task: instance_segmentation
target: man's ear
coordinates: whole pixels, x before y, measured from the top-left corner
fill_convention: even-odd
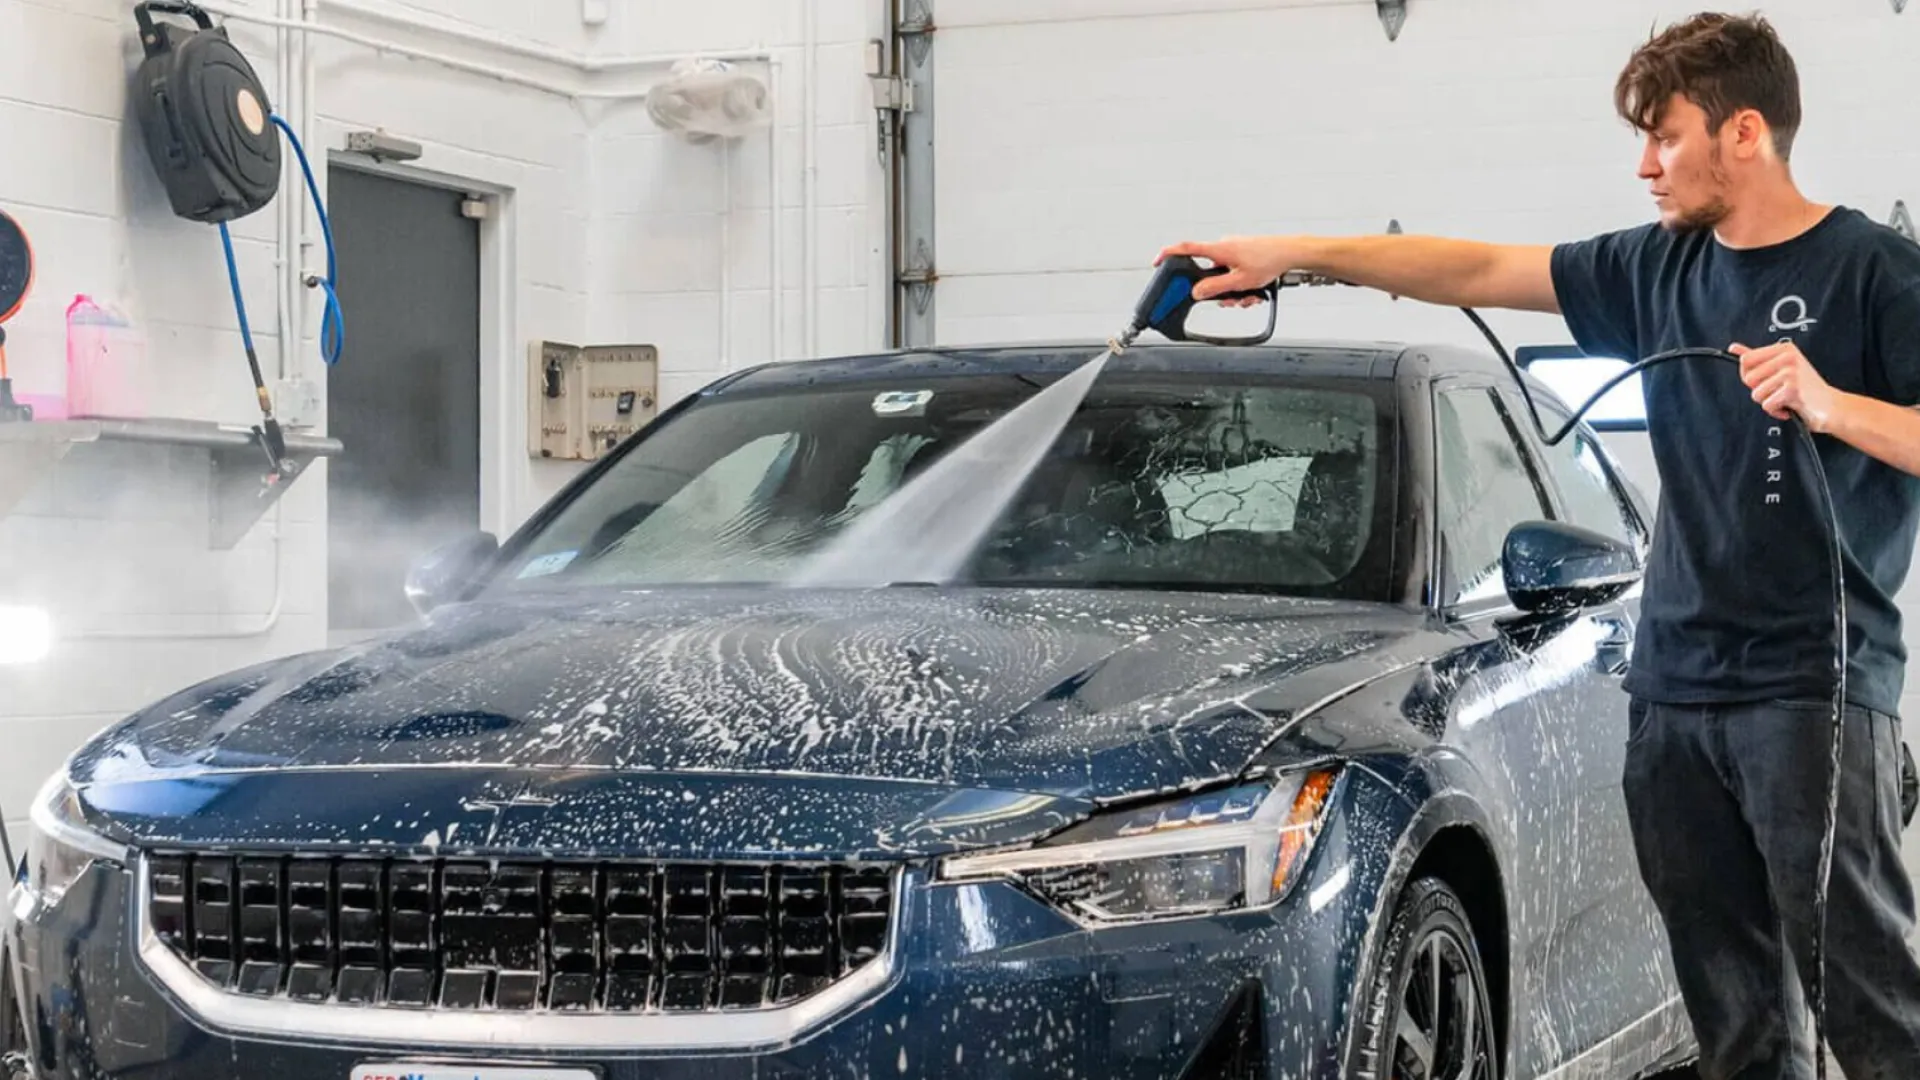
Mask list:
[[[1750,159],[1764,153],[1773,154],[1771,130],[1764,117],[1758,110],[1748,108],[1737,111],[1728,119],[1728,130],[1732,136],[1736,155],[1744,159]]]

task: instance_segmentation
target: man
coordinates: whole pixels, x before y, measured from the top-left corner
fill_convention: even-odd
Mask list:
[[[1800,980],[1812,975],[1816,879],[1827,805],[1834,664],[1828,519],[1790,418],[1798,416],[1814,431],[1845,537],[1849,653],[1844,755],[1826,925],[1827,1037],[1848,1080],[1920,1077],[1920,967],[1906,943],[1915,901],[1900,859],[1898,707],[1906,657],[1895,599],[1909,569],[1920,513],[1920,247],[1852,209],[1816,204],[1798,190],[1788,163],[1802,115],[1795,63],[1764,18],[1701,14],[1669,28],[1635,51],[1616,83],[1615,108],[1645,139],[1639,170],[1659,209],[1659,222],[1553,246],[1509,246],[1433,237],[1253,237],[1167,247],[1231,268],[1196,287],[1201,300],[1301,269],[1429,303],[1560,313],[1587,354],[1637,359],[1677,347],[1725,348],[1741,359],[1666,362],[1643,372],[1650,431],[1663,490],[1627,688],[1632,698],[1624,788],[1643,877],[1664,918],[1707,1080],[1812,1076]]]

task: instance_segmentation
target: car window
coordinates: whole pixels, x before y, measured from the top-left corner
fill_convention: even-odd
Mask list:
[[[1362,599],[1389,598],[1392,541],[1387,514],[1392,481],[1390,386],[1361,379],[1327,379],[1322,386],[1294,376],[1105,373],[1047,454],[985,531],[967,580],[999,586],[1122,586],[1263,591]],[[512,589],[593,585],[754,584],[781,581],[848,526],[952,449],[1038,392],[1036,381],[998,376],[944,376],[922,384],[838,383],[716,396],[696,403],[650,431],[516,549],[494,587]]]
[[[1435,404],[1439,527],[1442,546],[1440,596],[1443,606],[1465,605],[1504,596],[1501,558],[1507,534],[1518,522],[1550,518],[1546,495],[1519,443],[1510,419],[1490,389],[1483,387],[1462,388],[1438,393]]]
[[[1559,444],[1543,447],[1543,455],[1565,502],[1564,517],[1567,521],[1637,547],[1640,539],[1631,514],[1604,463],[1602,451],[1586,432],[1576,430],[1568,434]],[[1548,410],[1543,416],[1548,426],[1556,431],[1567,421],[1565,416]]]

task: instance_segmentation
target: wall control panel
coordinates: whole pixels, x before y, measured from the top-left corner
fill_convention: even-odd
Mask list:
[[[658,350],[652,345],[613,345],[583,346],[538,340],[529,347],[529,451],[532,457],[554,460],[593,461],[639,431],[657,415],[658,387]]]

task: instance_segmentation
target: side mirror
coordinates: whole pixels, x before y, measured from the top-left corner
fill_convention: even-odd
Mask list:
[[[1608,602],[1625,592],[1640,578],[1642,570],[1633,548],[1614,538],[1562,522],[1531,521],[1513,527],[1506,539],[1501,560],[1508,597],[1523,611],[1542,613],[1568,611]]]
[[[437,547],[415,562],[407,575],[404,587],[408,600],[420,614],[424,615],[460,592],[498,551],[498,539],[490,532],[476,532]]]

